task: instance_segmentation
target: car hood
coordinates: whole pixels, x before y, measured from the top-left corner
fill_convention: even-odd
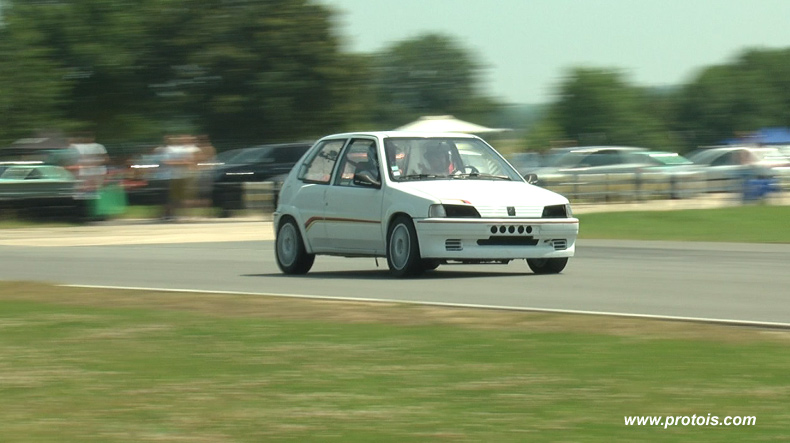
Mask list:
[[[465,201],[476,207],[484,217],[490,212],[489,216],[496,216],[510,206],[523,209],[517,213],[524,216],[531,216],[542,213],[543,207],[548,205],[567,204],[568,200],[563,196],[554,192],[524,182],[497,180],[463,179],[441,180],[394,183],[392,187],[416,195],[446,203]]]

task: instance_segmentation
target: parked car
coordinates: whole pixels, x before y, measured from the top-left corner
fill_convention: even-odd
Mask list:
[[[652,163],[638,154],[647,150],[643,148],[612,146],[597,146],[595,147],[583,147],[569,149],[555,156],[549,164],[534,171],[538,176],[539,183],[550,183],[572,179],[579,174],[593,174],[627,172],[633,172]]]
[[[744,188],[745,180],[752,178],[774,179],[784,174],[790,173],[790,160],[780,149],[773,147],[733,146],[720,146],[701,149],[690,155],[689,159],[704,169],[707,191],[712,192],[741,192]]]
[[[506,263],[515,259],[525,259],[532,272],[543,274],[560,273],[574,254],[579,221],[573,218],[569,201],[560,195],[530,184],[492,147],[475,135],[446,133],[432,134],[394,131],[336,134],[320,139],[306,154],[284,181],[274,216],[275,255],[278,266],[285,274],[303,274],[311,269],[316,255],[386,257],[389,269],[395,277],[415,276],[444,264],[485,263]]]
[[[244,152],[245,148],[238,148],[236,149],[227,150],[216,154],[214,157],[205,162],[199,163],[198,162],[198,166],[213,167],[219,167],[231,162],[233,158]]]
[[[80,181],[71,173],[63,167],[43,164],[7,164],[0,166],[0,205],[4,208],[28,211],[28,212],[57,211],[69,215],[78,215],[82,207],[81,201],[84,196],[80,189]]]
[[[662,151],[653,151],[638,147],[604,146],[565,148],[549,154],[547,165],[534,171],[538,178],[538,185],[550,188],[567,190],[577,196],[604,197],[609,198],[619,193],[634,197],[639,195],[656,194],[676,198],[689,196],[695,192],[689,183],[697,179],[698,169],[688,160],[674,152]]]
[[[543,158],[538,152],[517,152],[519,153],[514,153],[506,157],[509,163],[523,176],[533,173],[543,165]]]
[[[139,155],[129,160],[128,167],[122,181],[123,188],[127,193],[129,204],[134,205],[161,205],[166,203],[168,191],[168,181],[164,171],[164,156],[160,154],[149,153]]]
[[[270,181],[275,182],[276,189],[304,153],[310,148],[311,143],[289,143],[257,146],[243,149],[238,153],[231,156],[223,162],[224,164],[215,166],[211,173],[213,177],[211,181],[211,198],[213,206],[221,208],[226,215],[231,210],[244,208],[243,195],[243,182],[261,182]]]
[[[702,190],[700,184],[704,176],[702,169],[687,158],[675,152],[651,150],[642,152],[635,155],[645,157],[644,161],[648,165],[637,171],[640,188],[651,182],[667,185],[668,196],[672,198],[688,198],[699,194]]]

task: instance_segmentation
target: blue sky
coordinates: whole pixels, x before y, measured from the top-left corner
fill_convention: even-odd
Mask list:
[[[672,86],[689,82],[706,66],[729,63],[747,48],[790,48],[790,0],[425,0],[318,0],[338,11],[338,27],[347,50],[368,53],[381,50],[394,43],[429,32],[451,35],[485,67],[483,86],[490,95],[507,103],[544,103],[550,101],[559,81],[568,68],[580,66],[621,69],[633,84],[644,86]]]

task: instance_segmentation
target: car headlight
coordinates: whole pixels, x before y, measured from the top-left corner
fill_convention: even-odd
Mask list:
[[[429,217],[434,218],[480,218],[481,216],[474,206],[466,204],[434,204],[429,207]]]
[[[567,218],[572,217],[572,213],[571,209],[570,204],[562,204],[556,205],[545,206],[542,214],[542,218]]]
[[[443,204],[433,204],[431,205],[430,205],[428,214],[429,218],[445,218],[447,215]]]

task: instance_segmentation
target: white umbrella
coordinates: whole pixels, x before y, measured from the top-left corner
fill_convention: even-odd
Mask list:
[[[441,116],[424,116],[413,122],[407,124],[396,129],[396,130],[401,131],[430,132],[451,132],[470,133],[477,134],[509,131],[511,129],[490,128],[476,124],[457,119],[451,115],[443,115]]]

